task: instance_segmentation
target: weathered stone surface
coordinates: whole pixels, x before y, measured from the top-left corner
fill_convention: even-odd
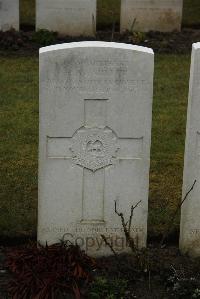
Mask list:
[[[121,33],[127,30],[131,31],[134,30],[138,31],[147,32],[151,30],[156,31],[166,32],[170,32],[176,30],[180,31],[181,27],[182,15],[183,0],[121,0]]]
[[[80,36],[78,35],[89,36],[94,36],[96,29],[96,0],[47,0],[36,0],[36,26],[37,30],[42,29],[46,29],[52,31],[56,31],[61,35]]]
[[[154,64],[154,55],[151,49],[129,45],[103,42],[82,42],[45,47],[40,50],[40,120],[39,175],[39,213],[38,240],[43,243],[47,242],[51,244],[59,241],[63,236],[73,242],[77,241],[88,253],[95,256],[106,255],[111,253],[102,240],[101,234],[105,235],[112,244],[116,251],[127,251],[123,230],[119,216],[115,214],[115,200],[119,212],[123,213],[126,220],[130,217],[131,206],[141,201],[134,213],[131,233],[139,247],[146,246],[148,202],[149,171],[150,155],[153,74]]]
[[[19,30],[19,0],[0,0],[0,30],[5,31],[9,30],[12,28],[16,30]]]
[[[180,248],[183,253],[188,253],[194,256],[200,256],[200,181],[200,133],[200,43],[195,43],[197,44],[193,44],[191,68],[190,77],[190,86],[188,106],[187,127],[186,133],[185,154],[184,168],[183,183],[183,198],[190,189],[193,184],[196,179],[197,181],[193,189],[190,193],[187,199],[182,206],[181,217],[180,240]]]

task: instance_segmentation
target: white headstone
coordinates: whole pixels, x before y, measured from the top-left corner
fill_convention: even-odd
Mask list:
[[[141,201],[134,213],[131,233],[139,247],[146,246],[148,202],[149,171],[150,155],[152,99],[154,60],[153,50],[146,48],[123,44],[100,42],[81,42],[47,47],[40,50],[40,115],[39,180],[39,215],[38,240],[43,243],[48,242],[49,244],[57,242],[66,234],[64,238],[77,243],[90,254],[95,256],[111,254],[110,250],[102,240],[101,234],[105,235],[113,245],[116,251],[127,251],[125,240],[120,218],[115,212],[115,201],[119,212],[124,213],[124,217],[128,221],[132,206]]]
[[[190,86],[188,107],[187,126],[186,134],[185,155],[184,167],[183,186],[183,199],[188,191],[189,191],[195,180],[197,180],[193,190],[190,192],[188,197],[182,206],[181,217],[180,240],[180,248],[183,253],[188,253],[194,256],[200,256],[200,43],[195,43],[197,44],[193,44],[192,57],[190,76]]]
[[[5,31],[12,29],[19,30],[19,0],[0,0],[0,30]]]
[[[180,31],[181,27],[182,15],[183,0],[125,0],[121,0],[121,33],[127,30],[132,31],[139,31],[146,32],[151,31],[170,32],[176,30]]]
[[[57,31],[60,35],[79,36],[94,36],[96,29],[96,0],[36,0],[36,29],[46,29],[50,31]]]

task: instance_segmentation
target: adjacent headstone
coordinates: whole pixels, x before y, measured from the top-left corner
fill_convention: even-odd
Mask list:
[[[187,192],[191,189],[196,179],[196,183],[185,201],[182,206],[181,217],[180,240],[180,248],[183,253],[187,253],[194,256],[200,256],[200,43],[195,43],[197,44],[193,44],[191,68],[190,79],[190,86],[188,107],[187,130],[186,134],[185,157],[184,165],[183,188],[183,200]]]
[[[0,0],[0,30],[2,31],[6,31],[12,29],[19,30],[19,0]]]
[[[60,35],[79,36],[94,36],[96,29],[96,0],[36,0],[36,29],[46,29],[50,31],[57,31]]]
[[[151,31],[170,32],[176,30],[180,31],[181,27],[182,15],[183,0],[121,0],[121,32],[127,31],[137,31],[146,32]]]
[[[112,254],[101,238],[102,233],[118,252],[124,252],[128,251],[120,218],[115,212],[115,204],[118,212],[123,213],[127,222],[131,213],[131,205],[135,206],[140,201],[133,214],[133,219],[130,232],[137,246],[142,247],[146,246],[147,225],[151,127],[152,100],[154,61],[153,51],[147,48],[123,44],[100,42],[81,42],[47,47],[40,50],[40,125],[39,168],[39,212],[38,241],[45,244],[46,240],[50,244],[58,242],[65,235],[65,240],[69,239],[73,243],[77,243],[91,255],[96,256]]]

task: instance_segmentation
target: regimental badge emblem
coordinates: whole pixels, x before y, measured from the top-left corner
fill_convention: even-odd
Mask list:
[[[119,148],[117,144],[117,136],[111,129],[107,127],[103,128],[90,128],[82,127],[73,135],[72,140],[72,146],[70,149],[73,155],[73,162],[78,165],[88,169],[94,172],[99,169],[106,167],[113,164],[116,159],[117,152]]]

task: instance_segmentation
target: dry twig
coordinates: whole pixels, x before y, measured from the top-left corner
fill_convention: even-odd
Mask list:
[[[126,239],[127,243],[133,252],[135,252],[136,251],[134,239],[131,236],[130,231],[133,217],[133,213],[134,211],[138,206],[141,202],[141,199],[136,205],[131,207],[131,214],[128,222],[126,224],[123,213],[119,213],[117,210],[117,203],[115,200],[115,212],[121,219],[122,224]],[[127,227],[128,224],[128,229]]]
[[[183,204],[186,200],[193,189],[196,183],[196,180],[195,180],[192,186],[186,194],[182,201],[181,202],[177,207],[171,218],[169,222],[169,226],[165,233],[163,235],[162,239],[160,243],[160,246],[163,247],[163,244],[166,239],[169,235],[172,227],[174,223],[176,217]]]
[[[101,236],[105,243],[110,249],[113,253],[116,258],[118,259],[118,258],[117,254],[112,245],[112,244],[109,243],[104,235],[101,235]]]

